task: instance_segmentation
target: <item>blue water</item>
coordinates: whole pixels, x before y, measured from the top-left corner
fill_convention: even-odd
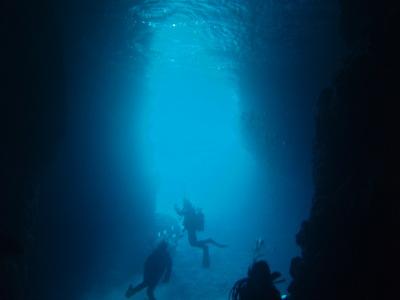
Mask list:
[[[141,128],[144,138],[143,154],[146,167],[152,171],[157,184],[157,213],[173,213],[173,203],[180,203],[184,196],[188,197],[197,205],[206,210],[208,215],[215,216],[223,212],[225,216],[229,216],[234,207],[240,205],[238,199],[251,180],[252,172],[255,167],[254,159],[244,145],[240,128],[240,100],[237,94],[237,87],[228,70],[223,70],[217,59],[207,52],[207,46],[197,32],[204,30],[209,26],[175,21],[173,19],[166,21],[166,26],[154,31],[147,73],[147,83],[144,101],[143,123]]]
[[[235,281],[245,276],[254,255],[253,251],[255,240],[260,237],[266,241],[261,256],[268,261],[272,269],[281,272],[287,281],[278,286],[284,294],[290,279],[288,272],[290,261],[299,251],[295,243],[295,235],[302,220],[306,218],[312,195],[311,164],[312,116],[313,88],[324,83],[323,77],[313,82],[318,71],[306,67],[317,64],[314,54],[307,52],[310,38],[319,36],[318,29],[330,22],[320,18],[308,18],[314,8],[313,16],[332,16],[334,9],[329,5],[316,4],[311,1],[256,1],[167,0],[163,1],[142,1],[130,8],[128,22],[135,33],[127,42],[144,66],[141,76],[144,78],[139,97],[131,100],[140,103],[140,108],[135,114],[135,146],[138,159],[154,196],[154,219],[160,217],[174,219],[177,225],[180,221],[172,208],[186,197],[204,212],[206,219],[205,231],[199,237],[211,237],[230,246],[225,249],[211,248],[211,269],[201,268],[201,251],[188,245],[186,237],[180,239],[173,253],[174,267],[170,284],[160,286],[156,291],[157,299],[195,300],[226,299],[230,289]],[[100,293],[90,290],[83,296],[84,300],[97,299],[101,300],[122,299],[129,282],[136,285],[141,279],[140,269],[135,269],[119,285]],[[146,252],[150,252],[157,240],[158,233],[169,229],[170,225],[154,226],[152,234],[154,238],[146,241]],[[314,74],[296,79],[296,72],[306,71]],[[309,31],[301,30],[296,22],[302,21]],[[144,292],[137,295],[133,299],[147,299]],[[319,45],[324,42],[313,41]]]

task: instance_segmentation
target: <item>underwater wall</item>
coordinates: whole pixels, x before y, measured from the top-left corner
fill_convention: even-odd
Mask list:
[[[59,37],[59,29],[51,11],[52,7],[49,2],[41,2],[31,6],[25,1],[11,1],[1,4],[2,18],[2,44],[0,52],[2,61],[0,125],[1,137],[0,157],[1,162],[0,231],[0,299],[35,299],[27,290],[43,274],[34,272],[37,266],[35,256],[40,251],[34,231],[38,221],[37,177],[42,167],[53,158],[57,142],[63,133],[66,103],[62,57],[63,53]]]
[[[132,153],[135,142],[130,135],[134,129],[130,122],[135,116],[136,107],[126,107],[126,93],[133,97],[141,78],[140,62],[135,62],[136,73],[130,72],[133,60],[122,50],[129,30],[125,23],[126,3],[105,1],[23,1],[2,2],[2,46],[0,50],[2,59],[1,108],[0,128],[2,135],[1,147],[0,246],[0,299],[76,299],[89,288],[106,288],[127,274],[140,268],[146,249],[137,246],[139,240],[146,240],[152,222],[150,212],[153,208],[151,193],[140,177],[146,177]],[[122,130],[130,125],[129,132]],[[128,251],[135,249],[135,256]]]
[[[341,31],[349,49],[342,68],[336,76],[331,86],[321,92],[315,119],[316,125],[316,134],[314,146],[313,171],[315,190],[309,219],[304,222],[296,237],[297,242],[302,250],[301,256],[292,259],[291,272],[293,280],[289,288],[291,299],[301,300],[324,299],[392,299],[397,292],[395,287],[396,275],[399,269],[399,236],[398,173],[397,163],[399,150],[397,145],[398,111],[394,106],[399,96],[397,82],[399,66],[399,47],[396,38],[399,26],[399,8],[389,1],[380,2],[368,1],[341,1]]]

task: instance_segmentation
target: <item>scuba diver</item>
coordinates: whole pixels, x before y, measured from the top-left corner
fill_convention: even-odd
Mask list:
[[[261,261],[254,262],[248,271],[248,277],[238,280],[234,285],[230,292],[229,299],[234,300],[280,300],[281,298],[280,293],[274,284],[279,283],[285,280],[276,280],[282,275],[278,272],[271,273],[270,269],[266,261],[260,260]]]
[[[194,208],[190,201],[184,197],[182,209],[179,209],[176,205],[175,208],[176,211],[179,216],[183,217],[183,224],[184,228],[188,233],[188,238],[189,244],[193,247],[197,247],[203,249],[203,258],[202,263],[203,267],[208,268],[210,265],[210,261],[208,244],[211,244],[220,248],[224,248],[228,246],[217,242],[210,238],[203,240],[198,240],[197,235],[197,231],[204,231],[204,214],[200,211]]]
[[[128,289],[125,295],[127,299],[147,287],[147,294],[150,300],[155,300],[154,291],[161,278],[164,276],[163,282],[167,283],[170,278],[172,267],[172,260],[170,255],[168,251],[168,243],[162,240],[156,248],[148,257],[145,262],[144,266],[143,281],[135,287],[129,285]]]

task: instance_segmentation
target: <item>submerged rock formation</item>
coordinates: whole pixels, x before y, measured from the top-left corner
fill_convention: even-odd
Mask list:
[[[342,34],[350,49],[350,53],[342,69],[338,74],[331,88],[324,89],[319,98],[316,119],[316,131],[313,162],[315,189],[312,209],[309,219],[303,223],[296,240],[302,251],[301,256],[293,259],[291,269],[293,280],[289,288],[291,299],[301,300],[326,299],[389,299],[396,294],[392,272],[397,272],[399,265],[399,207],[396,201],[398,197],[396,178],[398,178],[396,163],[399,150],[396,146],[398,124],[394,102],[400,97],[397,82],[399,67],[399,44],[396,40],[396,30],[399,26],[399,10],[387,1],[382,2],[364,1],[341,1],[342,11]]]
[[[138,76],[125,76],[129,58],[124,52],[126,28],[123,18],[118,14],[125,1],[81,1],[23,0],[2,2],[2,46],[0,50],[2,61],[0,128],[1,135],[0,158],[1,163],[0,228],[0,300],[30,299],[76,299],[93,286],[102,286],[125,277],[125,272],[141,268],[141,255],[146,250],[137,246],[147,233],[145,225],[152,208],[146,187],[130,176],[124,167],[132,163],[132,146],[123,153],[117,152],[115,144],[132,144],[126,128],[132,117],[129,110],[120,109],[127,102],[126,91],[139,87],[141,75],[139,63],[135,64]],[[132,248],[135,252],[139,258],[132,257]],[[145,199],[146,203],[140,202],[135,199]],[[110,178],[119,178],[111,182]],[[127,263],[125,257],[131,258]]]
[[[62,60],[63,52],[59,36],[59,28],[57,20],[53,18],[51,1],[42,1],[29,5],[28,1],[10,1],[1,5],[2,19],[2,44],[0,52],[2,60],[0,127],[1,136],[0,157],[1,162],[0,175],[1,180],[0,213],[0,299],[10,300],[15,299],[34,299],[27,286],[34,285],[39,276],[33,276],[37,261],[33,257],[41,250],[34,229],[38,221],[37,210],[37,177],[41,171],[40,167],[47,165],[54,156],[54,151],[58,142],[64,131],[65,90]]]

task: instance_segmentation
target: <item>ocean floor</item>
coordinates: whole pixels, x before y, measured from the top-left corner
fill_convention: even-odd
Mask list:
[[[245,276],[247,272],[248,267],[251,262],[251,251],[241,251],[233,246],[221,249],[214,247],[210,247],[211,264],[210,268],[206,269],[201,266],[202,252],[200,249],[190,247],[186,240],[181,240],[173,256],[173,269],[171,279],[168,284],[160,284],[155,291],[156,300],[213,300],[228,299],[229,292],[235,281]],[[103,295],[88,296],[83,300],[120,300],[125,299],[124,294],[129,284],[138,284],[142,278],[138,276],[125,284]],[[148,299],[145,290],[143,290],[131,298],[133,300],[143,300]]]

